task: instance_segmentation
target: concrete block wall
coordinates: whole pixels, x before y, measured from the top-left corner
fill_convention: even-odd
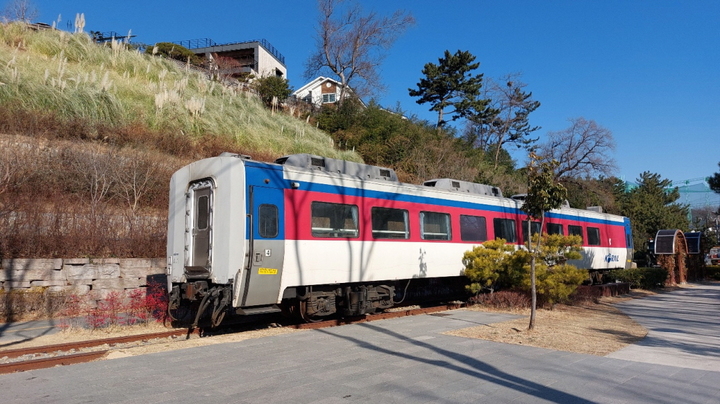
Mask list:
[[[107,258],[99,259],[77,258],[68,259],[2,259],[0,271],[0,287],[6,292],[16,290],[29,290],[33,288],[42,288],[50,292],[59,293],[67,295],[85,295],[92,294],[93,299],[102,300],[111,292],[130,292],[135,289],[144,288],[151,282],[166,284],[166,260],[162,258]]]

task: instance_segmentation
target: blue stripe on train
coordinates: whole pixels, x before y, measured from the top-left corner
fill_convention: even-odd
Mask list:
[[[487,204],[448,200],[439,198],[428,197],[424,197],[386,192],[367,190],[356,188],[305,182],[300,182],[300,190],[333,194],[338,194],[359,197],[363,197],[404,202],[424,204],[447,207],[488,211],[524,216],[525,214],[521,209]],[[553,212],[549,212],[545,217],[562,220],[571,220],[589,223],[612,225],[623,225],[620,222],[611,220],[594,218],[580,217],[569,214]]]
[[[300,181],[293,181],[299,184],[299,190],[379,199],[457,208],[489,211],[522,216],[526,215],[521,209],[481,203],[456,201],[430,197],[424,197],[388,192],[376,191],[359,188]],[[278,175],[282,173],[283,168],[274,164],[247,162],[248,183],[261,185],[263,179],[269,175],[273,180],[277,180]],[[611,225],[624,225],[629,228],[629,220],[624,217],[624,224],[614,220],[580,217],[566,213],[548,212],[546,217],[550,219],[578,221],[588,223]],[[286,190],[290,188],[288,181],[273,181],[274,185],[279,185]]]

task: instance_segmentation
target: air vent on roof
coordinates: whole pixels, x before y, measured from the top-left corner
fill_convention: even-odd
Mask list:
[[[233,157],[249,160],[251,159],[251,156],[242,154],[233,153],[227,152],[223,152],[217,157]]]
[[[500,189],[489,185],[473,183],[471,182],[444,178],[442,179],[436,179],[425,181],[423,185],[440,189],[484,195],[502,197],[502,193]]]
[[[523,202],[526,198],[528,194],[515,194],[517,195],[512,195],[511,198],[512,199]],[[566,198],[561,204],[562,209],[563,208],[570,208],[570,206],[569,202]],[[594,210],[589,208],[588,208],[588,210]]]
[[[394,170],[387,168],[318,156],[307,154],[295,154],[278,158],[275,163],[280,164],[308,169],[319,170],[331,173],[336,173],[353,176],[364,179],[381,180],[398,182],[398,177]]]
[[[316,157],[311,157],[311,164],[313,167],[324,168],[325,166],[325,160],[324,158]]]

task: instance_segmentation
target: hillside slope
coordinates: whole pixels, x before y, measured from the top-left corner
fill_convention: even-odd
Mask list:
[[[188,137],[198,144],[210,137],[219,137],[229,146],[233,146],[239,151],[275,156],[291,153],[305,152],[358,161],[357,154],[336,151],[329,136],[305,122],[282,113],[272,113],[263,107],[255,95],[241,90],[239,86],[225,86],[208,79],[203,72],[180,66],[174,61],[142,54],[117,41],[107,46],[93,43],[88,35],[54,30],[31,31],[25,24],[0,24],[0,107],[4,108],[3,129],[13,131],[23,129],[21,123],[7,121],[8,114],[36,114],[60,126],[71,125],[88,128],[77,136],[93,138],[93,132],[106,134],[101,139],[107,142],[123,143],[124,138],[114,139],[113,134],[132,128],[154,134],[169,134]],[[38,135],[39,129],[28,124],[26,134]],[[144,139],[132,139],[141,145]]]
[[[23,24],[0,24],[0,233],[0,258],[98,256],[163,256],[169,175],[176,169],[190,161],[218,154],[225,151],[247,154],[258,160],[269,161],[286,154],[309,153],[355,161],[361,160],[357,153],[336,151],[330,136],[288,113],[273,113],[265,108],[253,93],[210,80],[203,73],[173,61],[138,53],[119,42],[106,45],[94,44],[86,34],[75,34],[54,30],[32,30]]]

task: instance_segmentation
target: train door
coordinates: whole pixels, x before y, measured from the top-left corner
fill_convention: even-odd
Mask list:
[[[249,234],[250,254],[246,271],[244,296],[241,305],[245,307],[276,304],[280,291],[280,286],[284,253],[283,196],[283,189],[258,186],[249,186]]]
[[[212,269],[213,199],[213,192],[214,184],[209,178],[192,183],[186,196],[186,237],[187,253],[185,270],[187,277],[208,277]]]

